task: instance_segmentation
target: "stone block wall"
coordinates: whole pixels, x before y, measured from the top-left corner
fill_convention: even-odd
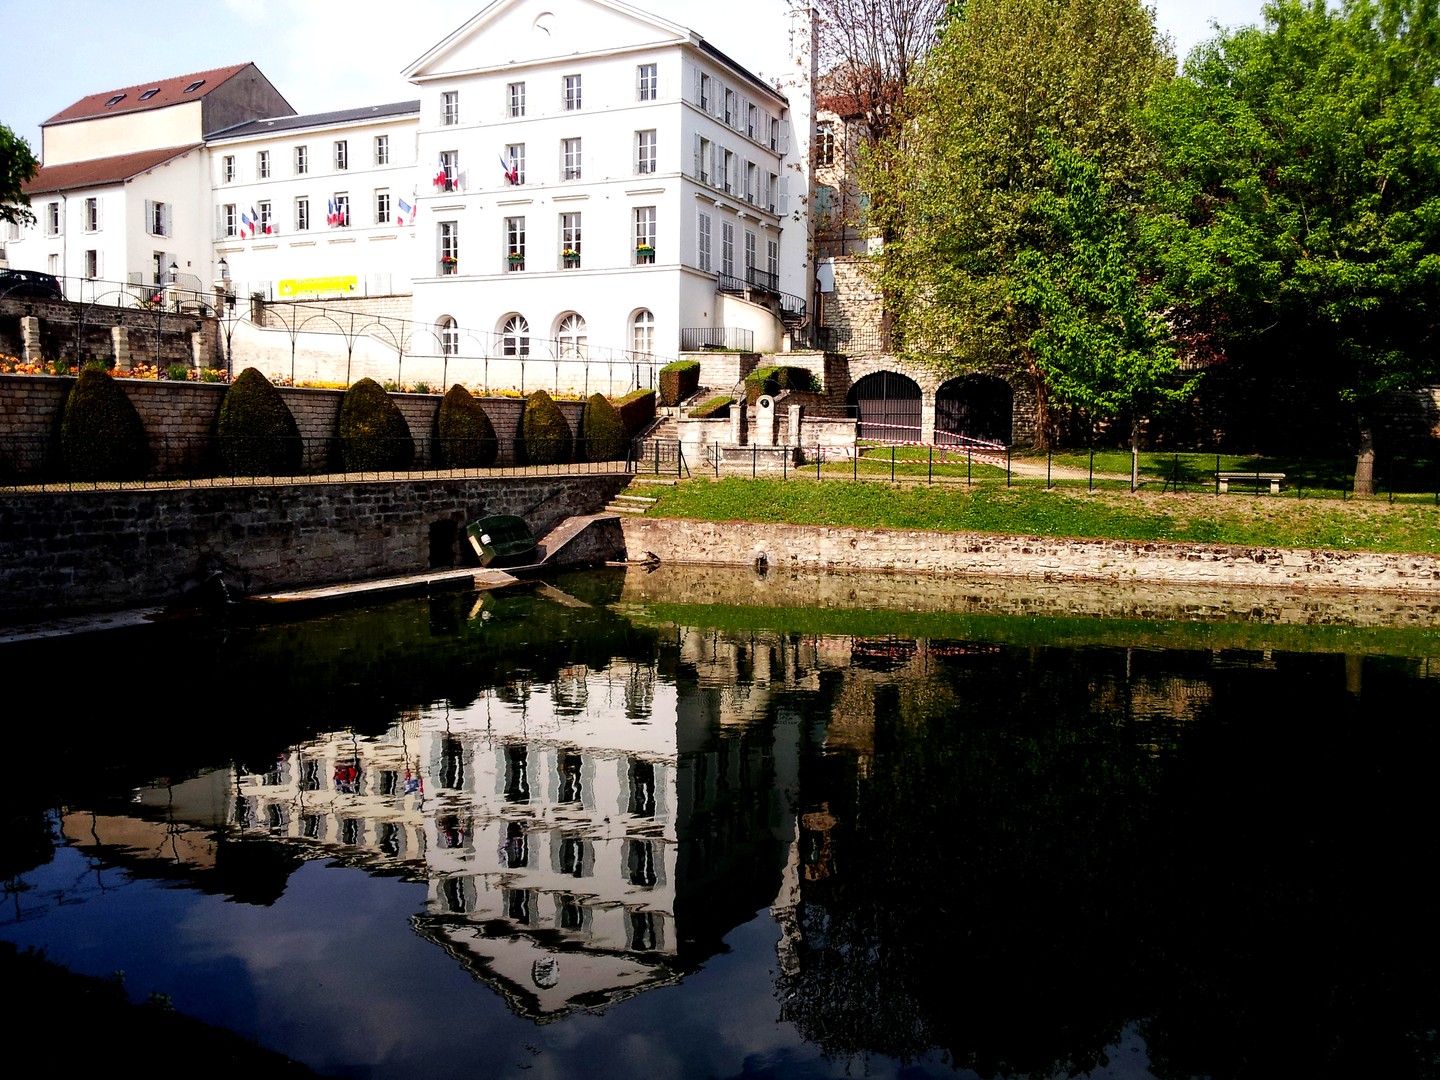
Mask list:
[[[462,527],[479,516],[500,513],[522,516],[538,538],[570,516],[598,513],[630,479],[625,473],[502,478],[0,494],[0,621],[16,622],[34,616],[123,609],[172,602],[203,559],[216,559],[254,593],[412,573],[467,562]]]

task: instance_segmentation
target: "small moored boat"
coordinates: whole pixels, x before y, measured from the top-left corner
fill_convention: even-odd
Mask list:
[[[466,527],[467,539],[480,558],[482,566],[491,567],[519,566],[535,561],[537,554],[537,543],[523,519],[512,515],[492,515],[477,520]]]

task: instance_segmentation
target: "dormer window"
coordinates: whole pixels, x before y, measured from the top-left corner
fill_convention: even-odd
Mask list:
[[[122,93],[112,96],[106,103],[107,107],[116,105],[126,97],[126,94]]]
[[[183,93],[188,94],[197,90],[204,85],[205,80],[197,80],[189,85],[184,89]]]
[[[148,100],[160,92],[158,87],[157,87],[146,90],[140,97],[139,100],[143,101]]]

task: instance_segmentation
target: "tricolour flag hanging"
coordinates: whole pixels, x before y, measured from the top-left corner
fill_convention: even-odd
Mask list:
[[[414,210],[413,206],[402,198],[398,198],[397,205],[396,224],[399,226],[414,225]]]
[[[240,238],[245,238],[249,235],[253,235],[253,231],[254,225],[253,221],[246,212],[242,210],[240,216],[240,227],[239,234]]]
[[[508,183],[512,185],[518,185],[519,181],[518,162],[513,156],[508,160],[501,154],[500,158],[505,177]]]
[[[336,225],[338,220],[338,213],[336,199],[332,196],[328,201],[327,216],[327,225],[332,227]]]

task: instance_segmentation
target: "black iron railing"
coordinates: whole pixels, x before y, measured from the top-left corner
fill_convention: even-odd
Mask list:
[[[681,352],[709,350],[721,350],[747,352],[754,352],[754,332],[748,329],[733,327],[681,328]]]

